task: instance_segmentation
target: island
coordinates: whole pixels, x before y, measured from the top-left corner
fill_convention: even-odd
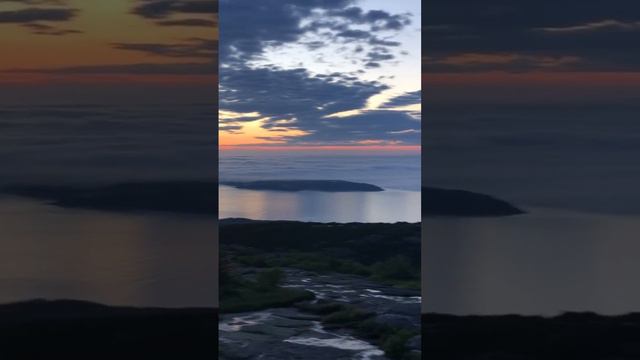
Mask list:
[[[46,201],[53,205],[68,208],[80,208],[124,212],[147,211],[155,211],[188,214],[196,214],[217,215],[218,197],[217,181],[213,180],[193,181],[163,181],[131,182],[108,185],[13,185],[4,187],[0,191],[6,194],[22,196]]]
[[[288,192],[309,191],[340,192],[377,192],[384,191],[384,189],[375,185],[364,183],[354,182],[339,180],[264,180],[260,181],[225,181],[220,184],[241,189],[271,191],[284,191]]]
[[[462,190],[446,189],[427,187],[422,187],[422,216],[448,216],[471,217],[506,216],[524,214],[524,211],[507,202],[488,195]]]
[[[218,182],[214,180],[181,180],[179,181],[161,181],[131,182],[107,185],[16,185],[6,186],[0,189],[1,193],[43,200],[52,205],[68,208],[81,208],[122,212],[155,211],[189,214],[218,215]],[[467,191],[426,187],[422,187],[422,216],[474,217],[519,215],[526,212],[507,202],[484,194]],[[307,190],[331,192],[363,191],[376,192],[385,190],[375,185],[337,180],[266,180],[247,182],[223,182],[222,184],[242,189],[284,191],[294,192]]]

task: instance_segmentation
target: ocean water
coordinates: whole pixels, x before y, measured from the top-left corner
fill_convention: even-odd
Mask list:
[[[511,202],[529,211],[527,215],[499,218],[453,219],[437,218],[423,219],[423,311],[460,314],[535,314],[554,315],[564,311],[593,311],[606,314],[616,314],[640,311],[640,288],[637,284],[640,224],[640,168],[636,165],[640,155],[640,106],[462,106],[432,109],[423,145],[425,149],[425,185],[466,189],[493,195]]]
[[[219,186],[220,199],[219,204],[220,218],[246,218],[266,220],[288,220],[330,222],[419,222],[421,217],[420,180],[420,154],[412,153],[353,152],[293,152],[271,151],[267,152],[223,151],[220,156],[220,181],[241,181],[287,179],[320,179],[343,180],[369,183],[385,188],[384,192],[347,192],[335,193],[310,191],[290,192],[243,190],[225,186]]]
[[[218,257],[216,219],[165,214],[125,214],[77,209],[62,209],[27,199],[0,197],[0,303],[36,298],[69,298],[96,301],[108,304],[146,306],[213,306],[217,304],[217,263]],[[3,106],[0,112],[0,186],[11,184],[95,184],[137,181],[212,179],[217,178],[216,108],[208,104],[123,106],[85,105]],[[299,178],[330,178],[368,182],[387,188],[383,194],[267,194],[256,192],[240,194],[234,190],[222,194],[229,216],[322,221],[419,221],[420,163],[417,154],[361,154],[325,153],[321,155],[304,153],[278,154],[232,154],[221,157],[221,176],[228,179]]]
[[[201,217],[185,217],[163,214],[124,214],[96,211],[63,209],[24,199],[0,197],[0,247],[0,304],[36,298],[55,299],[80,299],[113,305],[179,307],[197,306],[210,307],[217,305],[217,220]]]
[[[419,222],[421,217],[421,205],[420,192],[400,190],[386,190],[382,192],[350,192],[332,193],[312,191],[305,191],[293,193],[289,192],[243,190],[220,185],[219,190],[219,218],[246,218],[264,220],[288,220],[322,222],[384,222],[388,223],[399,222]]]
[[[370,183],[387,189],[413,191],[419,191],[421,184],[421,154],[417,152],[392,151],[390,152],[374,151],[253,151],[226,150],[220,152],[219,163],[220,168],[219,173],[220,181],[239,181],[289,179],[331,179]]]
[[[485,219],[423,219],[423,311],[458,314],[506,314],[555,315],[567,311],[593,311],[604,314],[621,314],[640,311],[640,287],[637,281],[640,265],[637,258],[640,253],[640,215],[603,215],[535,208],[526,215],[512,217]]]
[[[640,106],[619,105],[549,106],[532,105],[528,106],[459,106],[431,107],[423,136],[424,160],[423,177],[426,185],[458,188],[490,194],[524,206],[539,207],[602,213],[640,214],[640,192],[637,185],[640,181],[640,167],[636,166],[640,155]]]
[[[81,299],[116,305],[184,307],[189,306],[217,306],[217,219],[166,214],[123,214],[97,211],[63,209],[26,199],[0,196],[0,303],[37,298],[56,299]],[[0,115],[0,187],[9,184],[57,184],[68,183],[91,184],[154,180],[211,179],[216,177],[215,106],[201,104],[122,106],[88,105],[2,106]]]
[[[0,169],[0,185],[11,183],[106,183],[139,180],[211,179],[217,176],[217,152],[216,123],[217,109],[212,104],[189,104],[185,105],[141,105],[137,106],[87,105],[9,106],[0,107],[0,161],[3,165]]]

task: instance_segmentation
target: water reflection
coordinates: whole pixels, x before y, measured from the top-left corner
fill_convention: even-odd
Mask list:
[[[640,224],[638,216],[613,216],[563,212],[536,209],[530,214],[516,217],[481,219],[423,219],[423,311],[462,314],[501,314],[508,313],[553,315],[563,311],[594,311],[606,314],[618,314],[640,310],[640,287],[637,283],[637,275],[640,271],[640,243],[638,239]]]
[[[260,191],[235,189],[227,186],[219,186],[219,198],[220,218],[245,218],[265,220],[288,220],[330,222],[396,222],[400,221],[415,222],[420,222],[420,191],[387,190],[382,192],[346,192],[338,193],[307,191],[295,192]]]
[[[191,306],[215,306],[217,302],[217,231],[214,219],[180,217],[165,215],[139,215],[60,209],[20,199],[0,199],[0,226],[2,233],[0,240],[0,303],[36,298],[65,298],[89,300],[109,304],[176,307]]]

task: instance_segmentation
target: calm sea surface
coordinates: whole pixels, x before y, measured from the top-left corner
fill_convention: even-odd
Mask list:
[[[640,272],[640,168],[636,165],[640,154],[640,109],[637,105],[621,106],[588,105],[582,106],[457,106],[432,108],[423,145],[425,153],[424,181],[426,185],[464,189],[494,195],[531,211],[526,215],[500,218],[453,219],[433,218],[423,221],[423,311],[464,314],[500,314],[511,313],[552,315],[562,311],[583,310],[612,314],[640,311],[640,286],[637,279]]]
[[[36,298],[72,298],[121,305],[181,307],[188,306],[213,306],[217,304],[217,240],[216,219],[165,214],[123,214],[108,212],[63,209],[24,199],[5,197],[0,199],[0,303]],[[339,154],[285,156],[244,153],[221,159],[221,176],[238,180],[291,178],[338,179],[368,182],[385,187],[387,191],[376,193],[319,193],[315,192],[283,193],[240,190],[221,187],[221,216],[312,221],[386,221],[420,221],[419,156],[343,156]],[[182,174],[185,179],[209,178],[216,162],[207,152],[216,153],[207,141],[201,126],[183,133],[168,131],[177,124],[160,115],[157,122],[164,124],[152,134],[134,133],[123,139],[118,134],[130,134],[124,121],[107,128],[113,131],[112,137],[90,139],[82,134],[68,142],[55,141],[56,133],[38,132],[39,142],[30,146],[22,146],[18,139],[29,134],[15,114],[13,131],[3,134],[9,141],[0,146],[0,158],[11,159],[12,164],[0,172],[9,175],[1,180],[6,183],[29,183],[34,181],[55,184],[69,180],[85,183],[143,180],[176,180],[176,174]],[[67,127],[65,136],[85,131],[67,114],[47,113],[45,123],[58,122]],[[85,121],[102,121],[107,114],[77,114]],[[162,149],[168,149],[191,161],[185,165],[175,161],[179,155],[167,156]],[[121,151],[112,151],[113,142],[133,143],[141,141],[136,147],[118,146]],[[52,163],[51,171],[43,167],[46,159],[35,161],[37,153],[46,155]],[[148,158],[141,149],[143,143],[155,150]],[[129,116],[151,117],[157,114],[139,114],[131,110]],[[193,122],[202,124],[205,115],[198,115]]]
[[[59,299],[83,299],[109,304],[144,306],[213,306],[217,304],[217,235],[215,219],[176,216],[168,214],[123,214],[93,211],[62,209],[23,199],[13,198],[0,198],[0,303],[36,298]],[[216,177],[215,107],[210,104],[180,105],[104,106],[98,105],[3,106],[0,111],[0,185],[37,183],[52,185],[70,182],[85,184],[212,178]]]
[[[289,192],[242,190],[226,186],[219,186],[220,218],[245,218],[265,220],[289,220],[323,222],[420,222],[420,191],[388,190],[381,192],[347,192],[335,193],[311,191]]]
[[[537,314],[554,315],[564,311],[593,311],[605,314],[617,314],[640,311],[640,286],[638,282],[640,271],[640,216],[603,215],[542,209],[532,209],[530,214],[512,217],[480,219],[423,219],[423,311],[459,314]]]
[[[181,217],[177,216],[120,214],[94,211],[61,209],[17,198],[0,198],[0,249],[0,303],[4,303],[36,298],[57,299],[81,299],[115,305],[176,307],[197,306],[211,307],[217,305],[217,263],[218,255],[216,241],[217,231],[214,219]]]
[[[295,192],[261,191],[236,189],[228,186],[219,186],[220,202],[219,200],[220,218],[236,217],[269,220],[288,220],[330,222],[420,222],[420,181],[421,175],[419,154],[394,152],[387,153],[343,151],[329,152],[272,152],[225,151],[220,153],[220,180],[225,181],[239,181],[287,179],[331,179],[370,183],[385,188],[384,192],[344,192],[338,193],[309,191]]]

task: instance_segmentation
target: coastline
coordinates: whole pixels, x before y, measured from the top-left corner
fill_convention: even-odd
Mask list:
[[[461,316],[430,313],[422,314],[422,346],[425,356],[440,359],[533,359],[565,360],[570,359],[596,360],[609,359],[637,359],[640,353],[640,313],[633,313],[615,316],[607,316],[589,312],[571,312],[551,317],[511,315]]]
[[[103,360],[133,356],[140,358],[164,358],[168,356],[179,358],[190,358],[205,355],[214,358],[217,354],[217,330],[218,310],[214,308],[184,308],[180,309],[158,308],[117,307],[82,301],[66,300],[47,301],[42,299],[0,305],[0,346],[3,358],[51,359],[51,357],[77,360],[90,358]]]

